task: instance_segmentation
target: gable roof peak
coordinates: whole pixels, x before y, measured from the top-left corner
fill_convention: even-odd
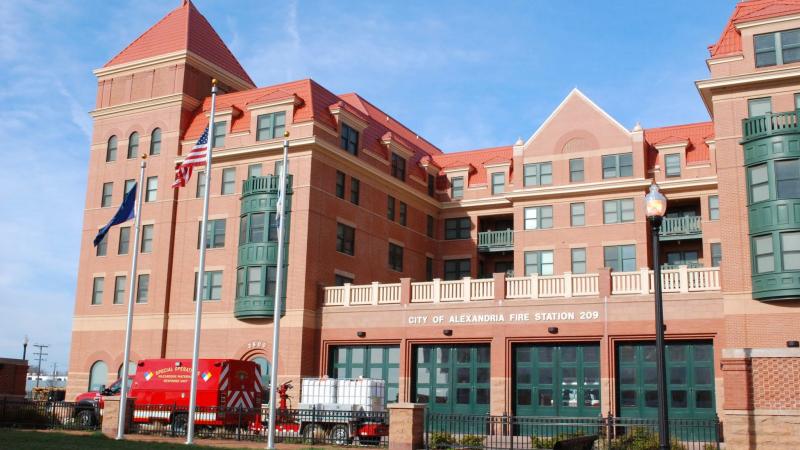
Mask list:
[[[537,129],[525,143],[527,147],[540,133],[559,113],[569,102],[571,99],[576,98],[585,103],[593,109],[600,113],[604,117],[626,135],[630,135],[632,133],[604,110],[595,103],[578,88],[574,87],[569,93]]]
[[[176,52],[187,51],[208,61],[253,87],[256,85],[212,26],[190,0],[182,0],[181,4],[166,15],[105,64],[104,68]]]

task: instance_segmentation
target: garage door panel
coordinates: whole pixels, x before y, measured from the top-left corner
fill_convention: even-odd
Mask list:
[[[513,405],[516,416],[565,416],[578,417],[595,416],[599,414],[600,392],[599,344],[580,344],[517,344],[514,348],[513,376],[514,390]]]

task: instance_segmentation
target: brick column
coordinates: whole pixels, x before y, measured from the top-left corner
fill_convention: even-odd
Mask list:
[[[111,437],[116,437],[118,432],[118,426],[120,410],[120,396],[114,396],[112,397],[104,397],[104,403],[102,419],[102,425],[101,430],[104,435]],[[134,408],[134,400],[129,398],[127,404],[128,411],[126,423],[130,425],[132,412]],[[126,424],[126,432],[128,432]]]
[[[500,273],[493,273],[494,289],[494,301],[501,301],[505,300],[506,296],[506,275],[504,271]]]
[[[598,269],[599,278],[598,281],[598,297],[603,298],[607,296],[610,296],[612,291],[611,272],[610,268],[605,267]]]
[[[411,304],[411,282],[412,282],[411,278],[401,278],[400,280],[401,300],[401,304]]]
[[[725,388],[724,403],[723,408],[726,410],[750,410],[754,409],[753,400],[752,363],[750,358],[723,358],[721,361]]]
[[[421,404],[407,403],[395,403],[388,405],[389,415],[389,450],[416,450],[424,447],[424,433],[425,405]]]

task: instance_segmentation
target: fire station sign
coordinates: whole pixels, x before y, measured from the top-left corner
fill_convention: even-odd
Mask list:
[[[563,311],[541,312],[532,313],[528,312],[515,313],[465,314],[410,315],[407,319],[407,325],[448,324],[459,325],[464,324],[509,323],[550,322],[583,321],[591,321],[600,319],[600,312],[597,310],[585,310],[581,311]]]

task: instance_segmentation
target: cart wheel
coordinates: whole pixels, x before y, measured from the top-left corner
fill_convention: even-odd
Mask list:
[[[304,427],[302,434],[307,444],[308,443],[313,443],[318,442],[324,440],[325,434],[324,429],[320,425],[314,424],[309,424]]]
[[[86,409],[88,410],[82,410],[77,413],[77,423],[83,428],[87,428],[91,427],[95,425],[95,420],[93,411]]]
[[[329,437],[331,443],[335,445],[346,445],[350,444],[352,440],[349,435],[349,430],[347,426],[343,424],[340,424],[333,427],[330,432]]]
[[[185,436],[187,432],[188,418],[187,414],[183,413],[173,414],[171,425],[171,431],[174,436]]]

